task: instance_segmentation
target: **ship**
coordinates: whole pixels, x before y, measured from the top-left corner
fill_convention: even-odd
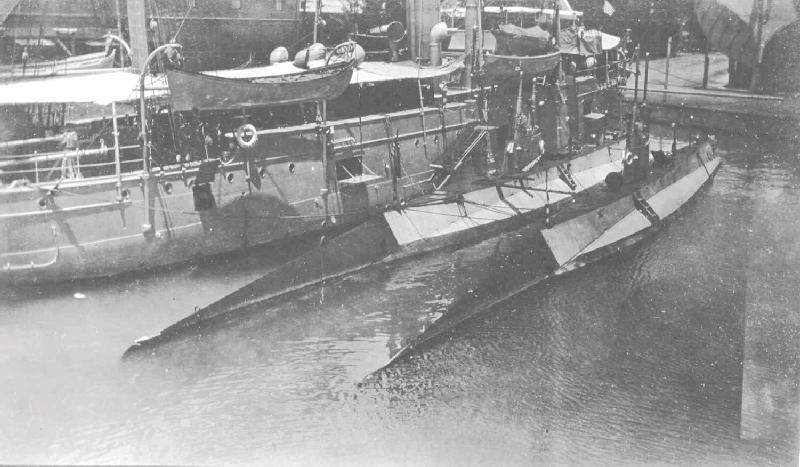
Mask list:
[[[5,85],[2,94],[12,120],[20,125],[22,115],[34,114],[29,123],[38,130],[26,137],[7,140],[2,146],[9,152],[0,162],[4,184],[0,189],[0,226],[4,240],[0,254],[0,273],[4,281],[28,283],[105,276],[172,264],[358,223],[396,198],[426,191],[433,164],[443,158],[445,138],[453,144],[475,123],[469,104],[453,103],[438,107],[430,97],[425,101],[401,99],[410,92],[417,93],[417,83],[442,79],[459,68],[458,62],[421,70],[407,62],[344,69],[346,84],[357,96],[363,86],[375,95],[397,92],[385,113],[367,113],[347,103],[329,102],[338,119],[317,119],[314,93],[285,106],[260,108],[243,117],[241,110],[208,112],[214,120],[199,121],[193,111],[153,113],[148,119],[146,155],[137,142],[137,75],[122,71],[84,76],[49,77]],[[102,112],[70,130],[54,133],[78,106],[105,107],[111,102],[118,103],[119,113],[110,114]],[[385,172],[385,153],[396,149],[408,155],[393,176]],[[148,99],[148,108],[170,99],[162,84],[149,84],[145,94],[163,94]],[[243,128],[253,130],[246,143],[240,135]],[[98,138],[93,149],[82,143],[90,138]],[[339,82],[330,89],[333,93],[345,91]],[[251,86],[270,87],[265,83],[247,83]]]
[[[0,147],[0,232],[0,282],[20,284],[40,283],[118,275],[322,233],[330,235],[359,224],[391,206],[444,187],[456,192],[464,179],[476,178],[474,171],[456,170],[454,164],[492,146],[471,91],[448,94],[440,84],[460,79],[463,57],[438,57],[429,64],[422,25],[431,32],[440,12],[429,5],[423,9],[426,21],[410,18],[420,35],[409,36],[410,48],[426,54],[395,62],[364,62],[355,67],[335,63],[328,74],[307,59],[295,64],[282,61],[269,66],[187,74],[176,70],[154,76],[133,42],[130,60],[136,70],[114,69],[89,74],[44,76],[11,82],[0,91],[6,133]],[[172,94],[181,79],[188,86],[203,86],[203,95],[241,88],[223,106],[191,101],[199,94]],[[179,59],[177,45],[163,44],[151,56],[155,68]],[[265,102],[243,103],[241,96],[258,94],[258,89],[269,89]],[[304,83],[335,83],[326,91],[304,93]],[[277,90],[295,87],[291,103],[274,97]],[[128,12],[136,11],[134,0],[128,2]],[[335,49],[315,58],[329,59]],[[342,76],[350,78],[349,86],[341,86]],[[134,43],[136,28],[130,27]]]
[[[391,356],[390,362],[403,358],[450,329],[501,300],[547,279],[590,264],[636,243],[657,231],[711,180],[721,164],[715,136],[707,135],[679,143],[674,125],[671,149],[651,149],[646,106],[634,100],[622,131],[609,129],[606,112],[587,112],[608,94],[597,81],[612,79],[618,83],[627,77],[627,70],[610,63],[603,69],[567,67],[545,76],[526,75],[524,67],[516,67],[504,78],[516,104],[506,136],[501,164],[487,172],[488,156],[451,162],[449,175],[460,167],[482,163],[477,171],[488,175],[458,180],[459,189],[449,189],[447,176],[441,177],[437,190],[404,201],[337,236],[322,239],[319,246],[278,267],[240,289],[190,314],[152,337],[143,337],[127,350],[126,357],[153,351],[162,343],[180,336],[203,331],[227,320],[291,300],[316,288],[328,288],[336,281],[378,266],[390,267],[436,251],[466,247],[483,241],[492,245],[492,259],[520,273],[500,283],[490,275],[483,277],[478,271],[467,294],[457,299],[440,317],[405,338],[404,345]],[[640,89],[638,52],[633,58],[636,95]],[[539,150],[526,150],[526,143],[539,142]],[[481,76],[479,59],[475,57],[476,76]],[[490,125],[479,127],[480,132],[494,132]]]

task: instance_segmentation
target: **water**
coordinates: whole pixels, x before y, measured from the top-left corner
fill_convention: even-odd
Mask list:
[[[0,318],[0,463],[117,463],[434,464],[631,463],[780,465],[797,461],[797,343],[790,338],[774,357],[787,370],[778,416],[796,421],[771,439],[739,440],[748,285],[769,265],[748,251],[786,251],[795,248],[791,233],[798,228],[793,212],[800,201],[800,146],[730,139],[722,141],[726,160],[716,178],[660,235],[615,257],[532,288],[469,321],[360,385],[366,375],[381,367],[406,336],[414,335],[472,285],[466,272],[486,267],[480,247],[434,255],[396,267],[368,271],[330,285],[327,291],[314,290],[291,303],[269,307],[159,347],[152,354],[121,361],[122,352],[138,337],[153,333],[257,276],[293,252],[263,251],[249,256],[93,284],[68,284],[43,290],[3,291]],[[766,294],[786,296],[796,281],[792,274],[771,275]],[[770,212],[769,231],[786,231],[787,235],[762,235],[752,226]],[[782,271],[800,268],[800,258],[787,254],[781,261]]]

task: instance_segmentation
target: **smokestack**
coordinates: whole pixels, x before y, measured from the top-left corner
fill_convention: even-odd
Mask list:
[[[129,40],[133,55],[132,60],[132,65],[137,72],[141,72],[144,66],[149,53],[147,38],[145,4],[145,0],[127,0],[127,14],[128,22]]]
[[[428,41],[430,31],[440,20],[439,1],[431,0],[407,0],[406,5],[408,36],[409,34],[409,47],[412,60],[426,60],[430,58],[429,53],[429,45]]]

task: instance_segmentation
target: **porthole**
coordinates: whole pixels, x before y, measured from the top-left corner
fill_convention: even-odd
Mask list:
[[[233,183],[235,177],[233,173],[228,173],[225,178],[228,182],[229,183]]]
[[[164,184],[164,190],[166,194],[171,194],[173,190],[173,185],[170,183],[168,182]]]
[[[288,169],[290,173],[294,173],[296,167],[294,163],[290,163],[288,167]]]

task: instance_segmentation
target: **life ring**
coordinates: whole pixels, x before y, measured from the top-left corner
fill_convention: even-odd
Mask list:
[[[629,165],[633,164],[635,157],[633,153],[629,151],[629,153],[628,151],[625,158],[625,162],[628,166]]]
[[[242,148],[250,148],[255,146],[258,140],[258,134],[256,128],[251,124],[244,124],[237,128],[234,134],[237,144]],[[251,135],[249,139],[245,139],[247,135]]]

